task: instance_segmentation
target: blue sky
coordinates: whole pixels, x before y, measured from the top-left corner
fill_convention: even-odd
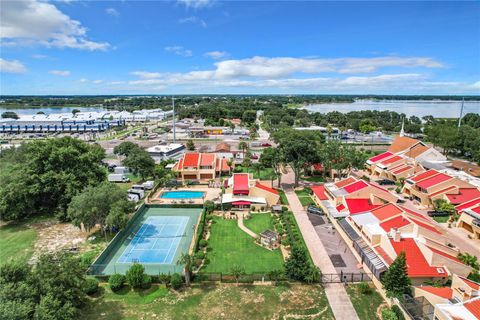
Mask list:
[[[203,93],[354,94],[480,94],[480,2],[393,2],[389,1],[361,2],[216,1],[206,0],[156,1],[48,1],[29,0],[25,1],[2,1],[0,24],[1,31],[0,94],[199,94]]]

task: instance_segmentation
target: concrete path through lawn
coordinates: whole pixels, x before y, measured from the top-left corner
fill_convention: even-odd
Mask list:
[[[257,238],[258,236],[258,235],[246,227],[243,222],[243,214],[239,214],[238,217],[238,227],[249,235],[254,238]]]
[[[321,271],[324,274],[328,274],[337,273],[330,259],[328,254],[309,219],[307,214],[300,202],[291,185],[293,172],[290,169],[288,174],[283,176],[284,184],[284,191],[301,232],[311,256],[314,263]],[[345,319],[354,320],[359,319],[345,289],[343,284],[339,283],[330,283],[324,285],[327,298],[336,319],[341,320]]]

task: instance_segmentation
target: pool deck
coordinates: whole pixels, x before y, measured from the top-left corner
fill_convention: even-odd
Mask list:
[[[221,188],[210,188],[207,186],[192,186],[190,187],[184,187],[175,189],[173,188],[164,188],[160,189],[146,199],[145,202],[148,204],[203,204],[207,200],[214,201],[220,197],[221,192]],[[164,199],[160,198],[161,194],[170,191],[195,191],[204,192],[204,198],[182,199]]]

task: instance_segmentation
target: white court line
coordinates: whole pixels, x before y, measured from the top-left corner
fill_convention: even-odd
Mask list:
[[[154,248],[158,240],[158,236],[155,240],[155,241],[151,247],[150,249],[156,250]],[[165,226],[165,224],[164,224],[161,226],[162,228],[159,233],[161,234]]]
[[[139,239],[140,239],[145,232],[149,225],[147,225],[148,218],[142,225],[132,241],[130,250],[128,253],[125,257],[126,258],[130,255],[135,248],[137,244]],[[140,237],[137,237],[138,233],[144,227],[145,227]],[[125,251],[124,250],[121,257],[125,255]],[[135,242],[135,244],[132,243]]]
[[[183,225],[183,230],[185,230],[186,226],[187,223],[189,218],[187,217],[183,217],[187,219],[184,219],[182,224],[177,225],[179,226],[176,231],[175,234],[177,234],[180,227],[181,226]],[[162,263],[165,263],[166,260],[169,255],[172,248],[172,246],[175,241],[174,239],[171,243],[170,247],[167,254],[164,259]],[[176,248],[177,251],[179,244],[179,242],[178,241]]]

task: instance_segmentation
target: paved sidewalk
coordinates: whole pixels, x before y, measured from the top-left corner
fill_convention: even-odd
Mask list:
[[[322,273],[326,274],[337,273],[323,244],[317,234],[306,213],[294,191],[291,187],[288,187],[284,190],[289,203],[311,256],[314,263],[320,269]],[[352,320],[359,319],[344,287],[342,283],[332,283],[328,284],[324,284],[326,295],[333,312],[336,319],[347,319]],[[284,177],[285,183],[289,182],[286,175]]]
[[[246,227],[243,222],[243,214],[239,214],[241,215],[238,215],[238,227],[242,230],[249,235],[254,238],[257,238],[258,236],[258,235]]]

